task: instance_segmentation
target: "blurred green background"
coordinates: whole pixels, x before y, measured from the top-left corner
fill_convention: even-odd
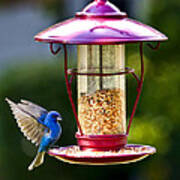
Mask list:
[[[63,129],[63,133],[62,137],[58,142],[59,146],[64,146],[76,143],[74,136],[76,130],[76,126],[75,122],[67,95],[63,71],[63,55],[62,53],[56,57],[52,56],[48,50],[47,45],[33,42],[33,35],[52,24],[63,19],[73,15],[76,10],[79,10],[90,1],[86,0],[40,0],[36,1],[30,0],[26,2],[19,0],[10,1],[2,0],[0,2],[0,37],[1,41],[0,48],[0,115],[0,180],[15,180],[42,179],[46,180],[50,179],[73,180],[125,179],[132,180],[169,180],[180,179],[179,171],[180,151],[180,120],[180,83],[179,62],[180,56],[179,51],[180,33],[180,0],[174,0],[169,1],[159,0],[144,0],[140,1],[136,0],[112,0],[120,9],[128,12],[130,17],[137,19],[158,29],[169,37],[168,41],[162,44],[158,51],[154,51],[145,47],[145,79],[144,88],[135,118],[132,125],[129,140],[130,143],[147,144],[157,147],[157,153],[151,157],[139,162],[126,165],[106,166],[93,167],[87,166],[72,165],[61,162],[47,155],[44,165],[32,172],[28,172],[27,167],[35,155],[36,151],[35,147],[23,137],[17,126],[8,106],[4,100],[6,96],[15,101],[19,101],[20,97],[29,100],[45,107],[50,110],[53,109],[58,110],[62,115],[64,119],[62,123]],[[128,65],[135,68],[139,73],[139,57],[137,45],[127,45],[127,59]],[[131,109],[135,94],[136,86],[135,82],[130,78],[128,78],[129,85],[128,88],[128,109]],[[71,62],[70,66],[75,66],[76,60],[75,49],[69,46]],[[75,92],[75,83],[73,89]]]

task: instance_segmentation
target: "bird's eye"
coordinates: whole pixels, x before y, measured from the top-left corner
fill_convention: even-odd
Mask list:
[[[52,117],[55,118],[58,116],[54,114],[53,113]]]

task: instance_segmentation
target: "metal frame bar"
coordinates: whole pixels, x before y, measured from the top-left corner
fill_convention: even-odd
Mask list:
[[[140,80],[138,84],[137,94],[135,102],[133,108],[130,118],[127,129],[126,134],[129,135],[130,128],[132,123],[132,121],[134,117],[137,107],[141,93],[144,79],[144,65],[143,50],[143,44],[141,41],[140,46],[140,51],[141,67],[141,73]]]
[[[143,83],[144,75],[144,67],[143,50],[143,43],[140,43],[140,47],[141,65],[141,75],[140,79],[134,72],[134,69],[133,69],[126,67],[126,71],[122,72],[112,73],[79,73],[76,68],[72,69],[67,69],[67,50],[65,45],[64,44],[65,58],[65,72],[66,84],[70,101],[72,106],[73,110],[76,120],[78,127],[78,128],[82,130],[80,130],[80,134],[83,135],[82,129],[81,129],[74,103],[72,97],[71,85],[72,81],[75,77],[75,76],[79,75],[94,76],[101,76],[99,77],[106,76],[120,75],[127,74],[132,74],[133,76],[136,80],[138,84],[137,93],[137,95],[133,108],[130,118],[127,128],[126,135],[128,135],[132,122],[133,119],[137,108],[137,104],[138,104],[141,93]],[[70,80],[68,80],[68,74],[71,75]]]
[[[72,94],[71,86],[68,80],[68,58],[66,45],[63,45],[64,49],[64,64],[65,78],[67,90],[69,98],[72,108],[76,121],[77,125],[81,135],[83,135],[82,129],[79,122],[78,117],[76,110],[76,109],[75,105],[73,101]]]
[[[72,91],[71,86],[73,79],[78,75],[97,76],[111,76],[115,75],[132,74],[133,76],[136,80],[138,84],[136,100],[135,100],[131,115],[129,121],[127,128],[126,134],[128,137],[133,118],[136,112],[137,107],[140,97],[142,90],[144,78],[144,66],[143,47],[143,42],[140,42],[139,48],[140,52],[141,71],[140,79],[134,72],[134,69],[133,69],[126,67],[126,71],[122,72],[112,73],[81,73],[77,72],[77,69],[68,69],[68,58],[67,49],[65,44],[63,45],[64,49],[64,63],[65,79],[67,90],[69,98],[72,108],[76,121],[80,134],[81,135],[83,135],[82,129],[80,125],[76,109],[75,104],[73,101],[72,95]],[[50,43],[50,48],[51,52],[55,55],[61,50],[61,47],[59,47],[55,52],[53,49],[53,43]],[[160,44],[160,42],[158,42],[158,43],[154,48],[151,44],[147,44],[151,49],[156,50],[159,48]],[[68,79],[68,75],[71,75],[70,79]]]

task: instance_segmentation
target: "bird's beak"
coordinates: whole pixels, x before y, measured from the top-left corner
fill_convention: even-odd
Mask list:
[[[61,117],[57,117],[57,121],[62,121],[62,118]]]

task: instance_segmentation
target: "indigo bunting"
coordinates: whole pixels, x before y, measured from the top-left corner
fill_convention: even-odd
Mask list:
[[[61,116],[58,112],[54,111],[49,112],[45,109],[31,102],[25,100],[21,100],[21,102],[17,104],[6,98],[6,100],[10,106],[10,107],[18,125],[25,137],[37,146],[39,145],[38,151],[36,156],[35,158],[28,168],[30,171],[39,166],[44,162],[44,157],[47,150],[54,145],[54,144],[59,138],[63,129],[61,127],[57,120],[62,120]]]

